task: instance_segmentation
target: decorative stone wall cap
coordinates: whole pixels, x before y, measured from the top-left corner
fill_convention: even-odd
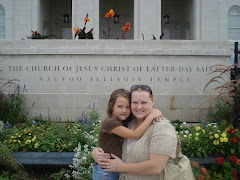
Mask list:
[[[233,55],[233,45],[231,41],[207,41],[185,40],[62,40],[0,40],[0,54],[41,54],[107,54],[114,55],[112,54],[125,55],[188,55],[228,56]]]

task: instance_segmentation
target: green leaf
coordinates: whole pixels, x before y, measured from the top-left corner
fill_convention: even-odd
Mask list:
[[[201,153],[200,152],[196,152],[196,154],[200,157],[201,157]]]
[[[225,153],[222,148],[221,150],[220,148],[220,151],[223,155]]]

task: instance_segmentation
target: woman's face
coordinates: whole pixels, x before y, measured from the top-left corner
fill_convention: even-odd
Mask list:
[[[150,113],[152,109],[153,105],[154,104],[152,98],[151,100],[150,95],[148,91],[141,91],[135,90],[137,91],[133,91],[131,97],[131,109],[133,114],[137,119],[141,121],[145,120],[145,119]]]

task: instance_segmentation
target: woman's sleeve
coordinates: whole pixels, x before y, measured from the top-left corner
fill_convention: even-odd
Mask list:
[[[163,121],[156,123],[154,127],[153,128],[150,144],[149,153],[152,154],[159,154],[166,155],[172,158],[174,158],[176,157],[177,139],[177,135],[174,127],[167,121]]]

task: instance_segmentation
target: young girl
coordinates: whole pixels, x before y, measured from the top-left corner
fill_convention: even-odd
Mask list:
[[[108,103],[108,107],[107,111],[108,117],[103,121],[100,132],[98,140],[98,146],[103,149],[104,153],[112,153],[117,156],[121,158],[122,150],[122,138],[139,139],[145,132],[154,119],[163,115],[158,109],[153,109],[144,122],[140,125],[134,130],[129,129],[126,127],[127,123],[131,118],[130,113],[131,115],[130,102],[130,92],[124,89],[116,89],[111,95]],[[95,162],[93,169],[93,180],[105,179],[112,180],[118,180],[119,176],[119,172],[107,172],[103,171],[101,167]],[[100,159],[97,160],[100,161]]]

